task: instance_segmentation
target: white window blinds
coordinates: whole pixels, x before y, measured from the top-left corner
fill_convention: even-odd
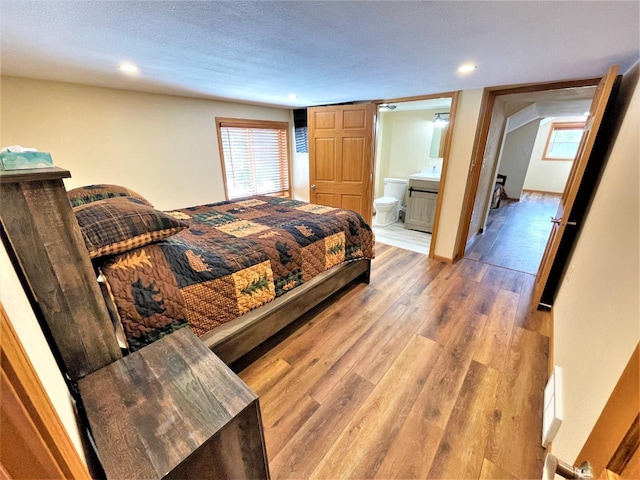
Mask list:
[[[290,190],[289,183],[288,124],[281,122],[258,122],[252,123],[245,120],[218,120],[219,136],[221,146],[227,193],[229,200],[254,195],[280,195],[289,196]]]

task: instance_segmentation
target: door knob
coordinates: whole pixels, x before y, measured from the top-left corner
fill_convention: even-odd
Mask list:
[[[316,184],[312,184],[311,187],[311,189],[315,191],[317,188]]]
[[[558,218],[550,217],[550,221],[555,224],[559,225],[561,223],[562,219],[563,218]],[[565,223],[568,226],[575,226],[578,224],[574,221],[570,221]]]
[[[589,462],[583,462],[579,467],[575,467],[564,462],[558,459],[552,454],[547,454],[545,460],[543,471],[542,480],[553,480],[556,473],[566,479],[587,480],[593,480],[593,476],[592,469]]]

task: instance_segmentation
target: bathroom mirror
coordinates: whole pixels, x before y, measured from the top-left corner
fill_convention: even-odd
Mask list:
[[[430,148],[429,157],[434,158],[442,158],[444,149],[444,141],[449,124],[448,123],[442,126],[434,125],[433,135]]]

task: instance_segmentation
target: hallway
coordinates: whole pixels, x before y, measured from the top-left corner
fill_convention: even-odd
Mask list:
[[[530,274],[536,275],[551,229],[550,217],[554,217],[560,200],[560,194],[533,192],[524,192],[520,201],[503,201],[500,208],[490,210],[486,227],[484,232],[475,236],[467,247],[465,258]]]

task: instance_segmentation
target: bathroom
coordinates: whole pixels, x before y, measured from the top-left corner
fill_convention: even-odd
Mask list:
[[[432,221],[436,202],[443,160],[442,155],[444,140],[448,126],[451,98],[436,98],[432,99],[381,104],[379,108],[376,153],[374,212],[373,228],[378,242],[428,254],[430,245],[432,226],[423,220],[416,220],[415,214],[427,215]],[[387,184],[387,194],[402,196],[402,205],[393,201],[385,195],[385,179],[391,179]],[[398,182],[392,179],[399,179],[405,182]]]

